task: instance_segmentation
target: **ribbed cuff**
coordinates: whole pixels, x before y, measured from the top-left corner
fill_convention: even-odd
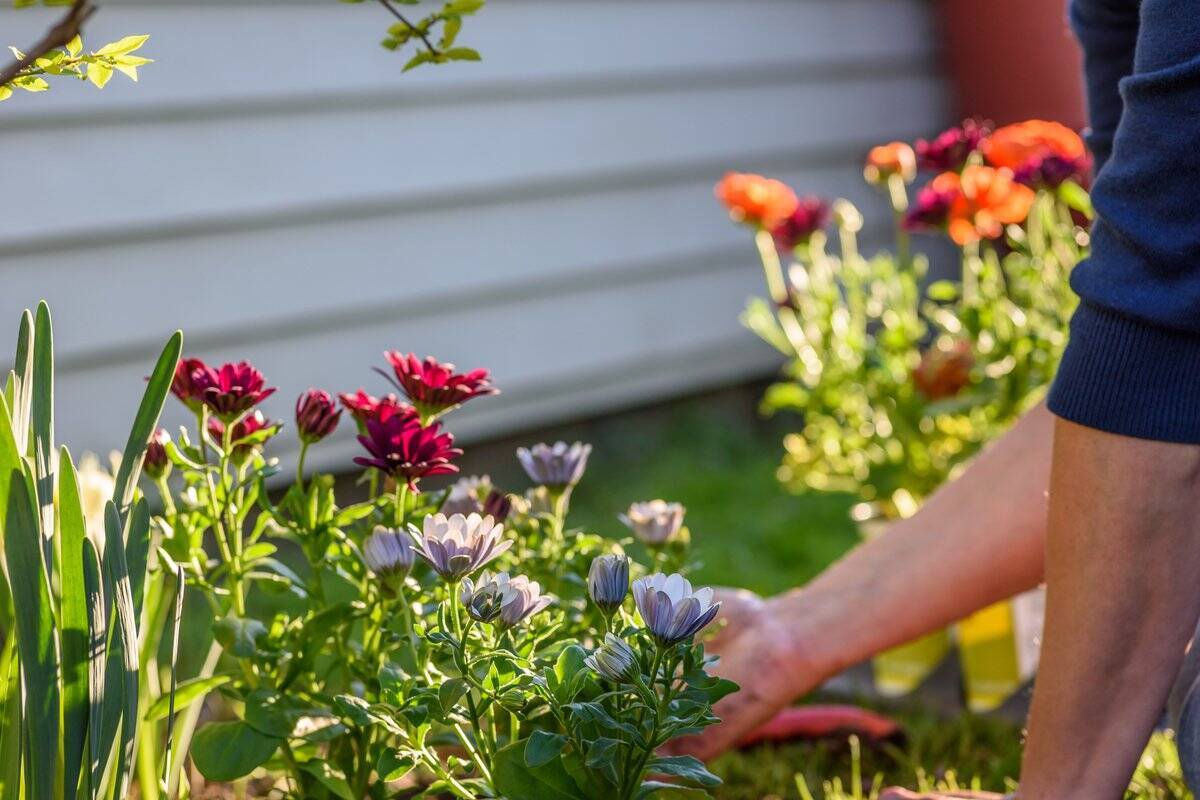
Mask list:
[[[1200,335],[1164,329],[1086,303],[1080,304],[1071,321],[1071,337],[1049,396],[1048,406],[1053,413],[1074,423],[1118,434],[1152,440],[1195,444],[1200,442]]]

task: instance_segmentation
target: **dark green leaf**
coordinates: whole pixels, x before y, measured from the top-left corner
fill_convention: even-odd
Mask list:
[[[115,613],[116,633],[121,644],[120,652],[121,660],[116,666],[110,659],[105,670],[120,670],[124,703],[120,742],[117,753],[116,782],[119,797],[127,796],[132,777],[131,773],[139,718],[138,712],[139,696],[138,632],[127,562],[121,539],[122,528],[120,515],[114,502],[110,500],[105,506],[105,522],[106,538],[104,570],[113,588],[112,596]]]
[[[641,784],[635,796],[636,800],[697,800],[710,797],[709,793],[701,789],[682,786],[675,784],[653,781],[646,781]]]
[[[148,381],[147,387],[137,411],[115,480],[114,499],[123,511],[131,503],[144,458],[146,446],[157,425],[182,349],[182,332],[176,331],[167,342]]]
[[[528,739],[524,753],[524,760],[527,767],[538,767],[549,762],[558,756],[567,744],[567,737],[561,734],[540,730],[535,730]]]
[[[552,760],[536,768],[527,766],[524,757],[527,741],[520,740],[506,746],[497,752],[493,761],[493,780],[496,790],[510,800],[588,800],[586,796],[558,760]]]
[[[721,779],[707,770],[700,760],[691,756],[665,756],[652,759],[648,764],[646,769],[649,774],[658,774],[681,778],[703,786],[710,787],[720,785]]]
[[[55,456],[54,431],[54,365],[52,325],[48,305],[43,301],[38,304],[35,317],[33,347],[33,388],[31,412],[33,443],[34,487],[39,509],[40,526],[43,532],[42,546],[47,570],[51,574],[54,561],[54,548],[51,534],[54,530],[54,487],[53,464]]]
[[[105,594],[105,586],[101,573],[100,559],[94,543],[89,539],[85,539],[82,546],[83,563],[89,627],[89,660],[88,675],[89,697],[88,740],[91,769],[90,778],[93,787],[98,787],[105,771],[110,748],[104,747],[105,737],[105,722],[108,716],[107,705],[119,701],[106,695],[106,647],[108,639],[108,614],[109,604]]]
[[[617,772],[617,759],[621,742],[610,738],[600,738],[591,744],[584,764],[589,768],[597,771],[604,775],[613,785],[618,785],[621,779]]]
[[[416,766],[416,760],[412,755],[404,751],[388,748],[383,750],[376,765],[376,770],[381,780],[389,782],[401,779]]]
[[[214,623],[213,628],[215,638],[225,650],[236,656],[243,658],[250,658],[255,656],[257,652],[257,641],[267,633],[265,625],[260,621],[253,619],[244,619],[235,616],[231,614]]]
[[[82,769],[89,707],[88,676],[88,646],[89,638],[87,593],[84,575],[84,545],[86,530],[76,472],[69,453],[64,446],[59,455],[58,491],[59,511],[57,522],[60,545],[60,589],[61,649],[63,665],[64,777],[67,797],[74,797]]]
[[[235,721],[210,723],[199,730],[194,736],[190,751],[194,764],[201,774],[210,781],[225,782],[244,777],[270,759],[282,742],[280,738],[263,734],[241,720]]]
[[[469,686],[465,680],[461,678],[451,678],[443,682],[439,688],[438,693],[439,702],[444,713],[449,713],[457,703],[466,693],[469,689]]]

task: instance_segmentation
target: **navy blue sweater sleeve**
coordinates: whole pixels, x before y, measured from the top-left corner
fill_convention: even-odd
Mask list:
[[[1092,192],[1097,215],[1092,231],[1092,255],[1075,268],[1070,282],[1082,301],[1071,322],[1071,337],[1048,402],[1053,413],[1077,423],[1133,437],[1200,444],[1200,14],[1193,3],[1174,0],[1073,0],[1072,21],[1085,53],[1094,139],[1103,160],[1105,131],[1114,118],[1112,86],[1125,67],[1131,10],[1140,10],[1131,72],[1119,80],[1119,108],[1110,157],[1098,173]]]

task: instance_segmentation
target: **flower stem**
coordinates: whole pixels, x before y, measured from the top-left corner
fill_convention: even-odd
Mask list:
[[[397,479],[396,483],[395,498],[394,520],[396,529],[402,532],[404,527],[406,516],[405,509],[408,493],[408,484]]]
[[[302,441],[297,463],[296,478],[297,484],[303,492],[304,489],[304,466],[306,457],[310,444],[306,441]]]

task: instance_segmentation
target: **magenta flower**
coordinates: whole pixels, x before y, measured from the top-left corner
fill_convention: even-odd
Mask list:
[[[958,171],[965,165],[970,155],[979,150],[982,143],[991,130],[987,124],[976,120],[968,119],[961,124],[944,131],[931,141],[920,139],[914,144],[920,168],[941,171]]]
[[[271,395],[276,391],[274,387],[266,387],[263,375],[248,362],[243,361],[235,363],[227,363],[205,378],[213,380],[210,384],[202,387],[204,403],[223,421],[227,423],[238,418]],[[202,373],[193,371],[193,379]]]
[[[236,421],[231,430],[229,442],[231,447],[231,455],[235,463],[240,464],[255,450],[278,433],[282,424],[268,420],[258,409]],[[208,431],[211,439],[223,444],[226,426],[220,419],[213,417],[208,420]]]
[[[158,480],[168,474],[172,466],[166,450],[166,445],[170,443],[170,437],[166,430],[160,427],[153,432],[148,442],[144,458],[143,467],[147,475],[154,480]]]
[[[442,363],[430,356],[420,361],[413,353],[403,354],[397,351],[387,351],[384,355],[392,367],[394,376],[390,376],[381,370],[377,370],[396,385],[410,400],[423,417],[434,416],[445,412],[475,397],[498,394],[499,390],[491,385],[488,370],[478,369],[464,374],[456,373],[454,364]]]
[[[326,437],[336,429],[342,410],[337,408],[330,394],[322,390],[310,389],[298,398],[295,413],[298,435],[303,443],[312,444]]]
[[[1015,171],[1014,180],[1032,188],[1056,188],[1066,181],[1071,180],[1086,186],[1091,170],[1091,163],[1089,157],[1070,158],[1058,155],[1049,155],[1040,159],[1033,159]]]
[[[217,383],[217,373],[202,360],[197,358],[183,358],[178,361],[172,382],[171,389],[172,393],[190,409],[194,412],[198,412],[204,401],[204,392],[206,388]]]
[[[418,491],[417,482],[425,476],[456,473],[459,468],[450,461],[462,454],[462,450],[453,447],[453,435],[442,432],[438,422],[423,427],[418,419],[411,415],[399,414],[380,420],[370,419],[365,423],[366,433],[358,436],[358,440],[368,452],[368,456],[355,456],[354,461],[361,466],[375,468],[398,480],[402,477],[412,491]]]
[[[792,215],[771,231],[779,249],[789,253],[798,246],[807,242],[815,232],[823,228],[829,220],[830,210],[828,203],[817,196],[807,196],[800,199],[798,206]]]
[[[343,393],[339,395],[340,402],[350,413],[358,425],[361,432],[365,432],[365,423],[371,419],[381,421],[395,415],[417,416],[417,412],[412,406],[402,402],[394,393],[378,398],[367,393],[362,388],[353,394]]]
[[[950,210],[959,194],[959,189],[954,181],[943,180],[947,176],[952,179],[957,177],[955,173],[943,173],[918,191],[914,200],[904,217],[903,226],[906,230],[915,231],[942,230],[947,225]]]

